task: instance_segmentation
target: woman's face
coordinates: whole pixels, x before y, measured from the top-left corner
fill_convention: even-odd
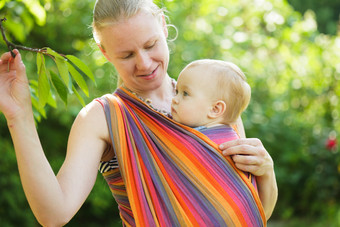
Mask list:
[[[163,23],[149,12],[141,11],[134,16],[128,19],[123,19],[112,25],[107,26],[101,29],[99,32],[101,44],[104,49],[104,53],[108,59],[115,67],[125,86],[134,91],[141,94],[158,88],[162,83],[167,73],[167,69],[169,60],[169,52],[166,40],[167,36],[167,30],[164,20]]]

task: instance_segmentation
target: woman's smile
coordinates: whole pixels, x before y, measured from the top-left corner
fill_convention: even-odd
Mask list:
[[[151,80],[155,78],[157,74],[159,66],[159,64],[151,73],[142,75],[137,75],[137,77],[142,78],[147,80]]]

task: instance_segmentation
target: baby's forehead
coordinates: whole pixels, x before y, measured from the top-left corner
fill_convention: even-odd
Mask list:
[[[183,72],[186,72],[183,74],[191,75],[189,76],[194,76],[198,77],[206,75],[206,74],[212,70],[206,65],[196,65],[190,66],[189,64],[189,67],[185,68]]]
[[[185,68],[188,70],[192,70],[205,69],[209,69],[209,65],[207,64],[199,63],[201,64],[190,64]]]
[[[218,74],[214,68],[209,65],[195,65],[195,66],[188,68],[188,74],[191,74],[191,78],[194,80],[200,81],[202,83],[206,83],[213,84],[217,79],[218,81]]]
[[[216,87],[217,85],[217,79],[218,81],[216,74],[212,70],[207,67],[203,65],[198,65],[200,66],[196,66],[185,69],[181,74],[178,81],[181,85],[187,84],[189,86],[197,86],[202,87],[202,86],[206,87],[207,85]]]

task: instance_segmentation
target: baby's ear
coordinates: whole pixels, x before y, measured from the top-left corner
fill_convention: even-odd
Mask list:
[[[222,116],[225,113],[226,109],[226,103],[224,101],[218,100],[220,101],[216,101],[212,106],[209,112],[208,117],[214,119],[215,119]]]

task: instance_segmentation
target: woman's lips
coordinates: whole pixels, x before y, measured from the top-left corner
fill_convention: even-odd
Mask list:
[[[137,77],[140,77],[147,80],[150,80],[156,77],[159,66],[157,66],[155,70],[149,74],[145,75],[140,75]]]

